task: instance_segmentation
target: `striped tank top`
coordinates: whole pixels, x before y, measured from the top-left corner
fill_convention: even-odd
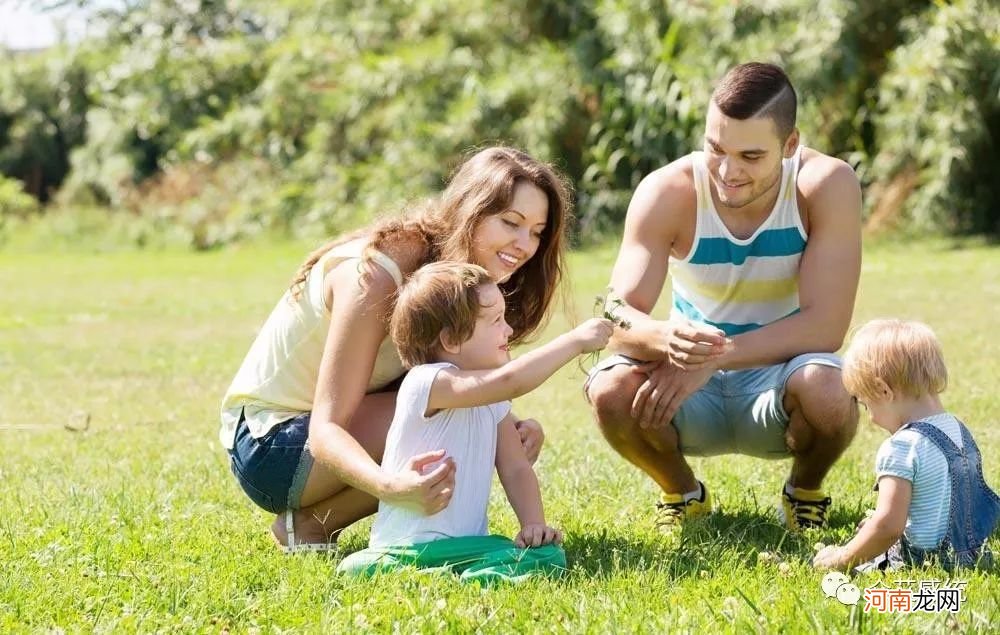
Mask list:
[[[672,280],[672,315],[713,325],[731,336],[751,331],[799,311],[798,280],[800,259],[807,243],[807,235],[802,224],[797,203],[795,181],[799,167],[802,145],[791,158],[783,159],[779,194],[771,213],[754,233],[746,239],[735,238],[722,221],[712,201],[708,172],[703,151],[692,153],[697,202],[696,228],[691,249],[684,259],[670,258],[669,269]]]

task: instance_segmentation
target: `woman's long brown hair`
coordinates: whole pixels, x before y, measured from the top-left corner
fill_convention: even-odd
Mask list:
[[[563,274],[567,225],[571,214],[570,188],[565,179],[552,167],[517,149],[497,145],[477,152],[459,166],[441,195],[413,209],[402,217],[381,220],[369,227],[331,241],[311,253],[299,268],[290,286],[293,296],[299,293],[312,267],[332,248],[363,236],[369,237],[367,249],[381,250],[396,241],[418,242],[424,246],[421,264],[441,260],[470,261],[474,231],[482,219],[509,209],[513,199],[515,186],[520,182],[532,183],[545,193],[548,201],[548,217],[537,252],[506,281],[499,285],[507,300],[506,318],[513,331],[510,344],[522,343],[545,324],[550,306]]]

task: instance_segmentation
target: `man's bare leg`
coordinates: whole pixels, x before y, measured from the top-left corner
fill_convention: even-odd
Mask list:
[[[807,365],[794,372],[787,382],[784,406],[790,418],[785,441],[794,457],[788,483],[794,487],[810,490],[819,490],[828,471],[849,445],[855,435],[859,416],[857,404],[842,386],[840,369],[819,365]]]
[[[612,448],[629,461],[653,478],[664,492],[670,494],[681,494],[697,490],[699,486],[694,474],[680,450],[677,431],[672,424],[657,428],[641,428],[631,414],[631,405],[637,391],[647,376],[626,365],[619,365],[598,373],[591,382],[588,393],[600,429]]]

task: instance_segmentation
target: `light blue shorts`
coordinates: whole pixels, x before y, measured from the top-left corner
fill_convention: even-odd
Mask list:
[[[694,456],[709,456],[734,453],[764,458],[784,458],[790,456],[785,438],[789,417],[783,405],[787,381],[796,370],[811,364],[841,368],[841,358],[832,354],[819,353],[800,355],[785,363],[750,369],[717,371],[702,388],[684,401],[672,421],[677,430],[682,454]],[[613,355],[599,362],[590,372],[584,386],[585,393],[598,373],[619,365],[636,365],[644,363],[623,355]]]

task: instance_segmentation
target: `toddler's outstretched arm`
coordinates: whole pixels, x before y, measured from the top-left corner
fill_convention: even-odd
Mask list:
[[[514,418],[509,414],[498,426],[498,439],[496,455],[496,468],[507,497],[520,523],[520,530],[515,539],[515,544],[522,548],[562,542],[562,535],[560,531],[547,525],[545,521],[540,491],[537,478],[520,442],[519,436],[514,426]]]
[[[879,479],[879,493],[875,512],[859,529],[857,533],[845,546],[828,546],[818,552],[813,560],[813,567],[820,569],[833,569],[846,570],[865,562],[887,551],[902,535],[906,524],[912,493],[912,483],[906,479],[885,475]]]
[[[498,368],[487,370],[469,371],[453,368],[444,368],[436,376],[430,392],[427,411],[478,406],[514,399],[538,387],[561,367],[580,354],[602,349],[606,346],[613,331],[613,323],[608,319],[593,318],[542,346]]]

